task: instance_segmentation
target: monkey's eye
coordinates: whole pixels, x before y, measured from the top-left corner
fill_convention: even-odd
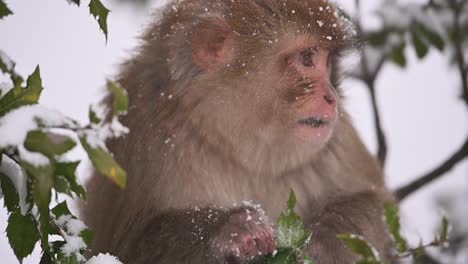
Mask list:
[[[308,67],[315,67],[315,59],[317,52],[316,48],[309,48],[300,52],[300,61],[303,66]]]

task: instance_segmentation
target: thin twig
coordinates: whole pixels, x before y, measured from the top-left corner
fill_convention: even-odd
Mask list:
[[[378,146],[377,157],[382,167],[382,168],[386,166],[385,165],[388,150],[386,138],[382,125],[379,108],[378,107],[376,94],[375,89],[375,82],[371,82],[366,85],[368,86],[371,98],[372,107],[374,114],[374,124],[376,132]]]
[[[439,247],[447,245],[450,242],[446,240],[438,240],[438,239],[426,245],[420,246],[417,248],[408,249],[406,252],[396,255],[392,256],[390,260],[397,261],[404,258],[417,255],[421,250],[422,249],[426,249],[432,247]]]
[[[453,28],[456,38],[454,41],[454,47],[455,51],[456,61],[461,79],[463,92],[462,93],[462,97],[468,107],[468,81],[467,66],[464,55],[462,43],[463,39],[462,35],[462,31],[460,27],[460,20],[461,12],[463,11],[465,3],[466,2],[462,1],[458,4],[451,0],[450,4],[454,15]]]
[[[375,86],[375,81],[385,61],[385,56],[382,57],[377,66],[372,72],[367,62],[367,56],[366,52],[362,49],[361,56],[361,63],[362,71],[363,75],[361,79],[366,85],[368,87],[371,98],[372,109],[374,116],[374,123],[378,144],[377,157],[382,167],[386,166],[385,165],[388,150],[386,138],[383,128],[379,109],[377,101],[376,91]],[[355,23],[360,36],[363,36],[362,26],[360,18],[360,0],[355,0],[356,12]]]
[[[411,194],[417,190],[439,178],[447,172],[451,170],[456,164],[468,157],[468,138],[467,138],[461,148],[456,152],[447,160],[430,172],[416,180],[405,186],[398,189],[395,193],[398,200],[400,201],[404,199]]]

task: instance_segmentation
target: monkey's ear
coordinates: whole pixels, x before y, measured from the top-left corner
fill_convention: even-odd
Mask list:
[[[216,17],[210,17],[208,18],[203,18],[198,24],[192,35],[192,58],[194,63],[202,69],[207,70],[222,64],[226,64],[234,58],[234,38],[231,28],[224,18]]]

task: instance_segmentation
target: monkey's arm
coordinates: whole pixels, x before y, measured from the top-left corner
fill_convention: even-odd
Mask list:
[[[208,208],[175,211],[158,214],[150,219],[137,233],[132,235],[134,243],[127,245],[126,262],[138,264],[143,263],[177,264],[188,263],[198,264],[225,263],[246,263],[250,259],[256,256],[273,252],[275,248],[271,227],[263,221],[261,215],[253,208],[238,208],[227,210]]]
[[[379,252],[385,256],[386,247],[389,245],[389,238],[383,220],[383,195],[370,191],[343,196],[330,201],[318,214],[307,221],[308,225],[311,229],[313,233],[311,243],[306,252],[317,261],[318,264],[349,263],[354,263],[358,258],[335,236],[339,234],[353,234],[360,235],[366,238]]]

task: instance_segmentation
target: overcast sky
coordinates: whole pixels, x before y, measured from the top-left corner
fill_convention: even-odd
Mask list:
[[[0,48],[17,62],[17,70],[23,75],[29,75],[39,63],[45,89],[41,98],[41,104],[61,111],[79,120],[86,121],[89,104],[99,99],[99,90],[104,86],[106,78],[111,78],[116,73],[118,64],[131,55],[131,51],[138,43],[136,38],[150,19],[150,8],[137,9],[127,5],[116,5],[107,0],[102,1],[113,10],[109,17],[109,37],[107,45],[95,21],[88,13],[85,0],[81,8],[70,5],[64,0],[44,0],[38,1],[16,0],[5,0],[15,14],[0,22]],[[466,108],[458,98],[460,93],[458,76],[453,69],[448,69],[446,59],[434,51],[422,62],[416,61],[414,53],[410,52],[410,66],[408,70],[402,70],[392,65],[385,66],[377,85],[383,123],[390,145],[386,174],[389,187],[394,188],[408,182],[439,164],[462,144],[468,133],[468,121]],[[409,198],[402,204],[404,229],[416,244],[420,237],[427,240],[432,239],[435,226],[440,219],[438,210],[432,207],[434,196],[444,192],[465,192],[468,200],[468,163],[466,159],[445,177]],[[364,87],[356,81],[346,81],[343,86],[348,96],[347,105],[358,129],[371,151],[375,153],[376,145],[368,95]],[[7,216],[4,209],[0,209],[0,250],[1,262],[5,264],[18,263],[11,250],[3,232],[6,227]],[[376,7],[376,0],[363,0],[366,26],[374,26],[378,20],[369,11]],[[38,263],[39,249],[23,263]],[[338,2],[350,10],[354,1],[342,0]],[[72,155],[77,156],[83,154],[78,151]],[[160,4],[156,0],[151,6]],[[86,164],[79,169],[85,170]]]

